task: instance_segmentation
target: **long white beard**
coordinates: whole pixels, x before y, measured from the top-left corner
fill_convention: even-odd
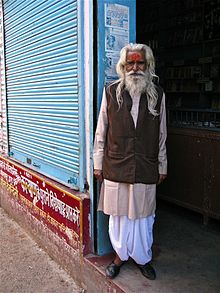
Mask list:
[[[125,73],[125,87],[128,91],[131,97],[140,96],[144,91],[145,93],[147,85],[147,81],[146,74],[145,73],[141,71],[135,72],[132,71],[130,72]]]

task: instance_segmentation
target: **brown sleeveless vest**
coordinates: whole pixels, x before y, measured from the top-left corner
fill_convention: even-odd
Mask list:
[[[158,170],[159,135],[160,120],[160,116],[153,116],[149,111],[147,105],[147,96],[144,94],[141,95],[139,107],[136,129],[130,112],[132,105],[132,100],[127,90],[123,90],[123,104],[119,111],[116,99],[116,90],[118,83],[115,83],[106,89],[107,101],[108,125],[103,162],[103,177],[106,179],[117,182],[132,183],[130,184],[139,183],[152,184],[157,183],[159,175]],[[158,101],[155,109],[160,113],[160,108],[163,92],[162,87],[156,86],[158,94]]]

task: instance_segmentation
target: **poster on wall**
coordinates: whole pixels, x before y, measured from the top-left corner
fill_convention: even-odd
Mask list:
[[[129,43],[129,7],[123,5],[106,3],[105,6],[105,76],[106,84],[118,78],[116,71],[116,65],[118,61],[121,48],[125,45]]]

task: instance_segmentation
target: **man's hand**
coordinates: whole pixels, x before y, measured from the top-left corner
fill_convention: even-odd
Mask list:
[[[166,178],[168,176],[165,174],[159,174],[159,179],[157,185],[161,184]]]
[[[94,171],[94,175],[98,181],[102,182],[103,180],[103,174],[102,170],[95,169]]]

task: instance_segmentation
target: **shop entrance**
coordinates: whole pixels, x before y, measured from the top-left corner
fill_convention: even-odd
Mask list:
[[[206,223],[209,218],[220,219],[220,202],[218,198],[220,187],[220,152],[220,84],[219,80],[220,72],[220,45],[219,0],[186,0],[188,1],[166,0],[142,1],[106,0],[101,4],[97,2],[98,14],[97,18],[99,27],[97,44],[103,44],[106,31],[104,27],[108,25],[105,18],[104,10],[110,8],[113,4],[129,7],[129,11],[133,13],[136,11],[136,22],[134,14],[129,16],[130,24],[134,22],[130,28],[129,42],[135,42],[135,28],[136,30],[136,42],[149,45],[153,50],[156,60],[156,72],[160,79],[160,83],[166,94],[167,107],[168,139],[167,145],[169,162],[168,167],[168,178],[158,190],[159,195],[166,200],[202,214]],[[99,254],[104,254],[111,249],[107,235],[108,219],[98,212],[96,224],[97,230],[97,250]],[[97,47],[97,68],[98,72],[97,91],[97,112],[98,114],[104,81],[106,64],[102,63],[105,57],[111,54],[110,50],[106,53],[105,46]],[[113,6],[117,11],[118,6]]]
[[[218,215],[216,211],[219,207],[217,200],[217,192],[220,188],[217,178],[219,178],[220,167],[219,152],[219,128],[218,89],[216,69],[219,77],[219,66],[217,55],[220,41],[203,41],[206,35],[208,39],[208,33],[204,34],[204,17],[203,10],[210,8],[205,1],[182,1],[166,0],[162,1],[124,0],[106,0],[97,2],[98,10],[98,23],[97,27],[101,27],[98,37],[97,44],[102,44],[105,33],[103,20],[100,3],[106,3],[124,5],[129,5],[129,11],[136,11],[135,32],[130,33],[129,41],[148,44],[153,49],[156,59],[156,72],[160,78],[160,83],[166,92],[168,115],[168,136],[169,176],[167,180],[158,191],[163,197],[172,202],[199,212],[209,217]],[[192,213],[187,209],[161,201],[157,213],[155,228],[154,259],[159,281],[151,284],[152,291],[161,291],[174,292],[180,288],[184,292],[199,285],[198,291],[204,290],[209,291],[210,287],[219,288],[219,283],[216,277],[219,270],[219,225],[217,225],[215,236],[212,232],[203,233],[204,228],[201,224],[201,217],[199,213]],[[132,262],[125,266],[125,273],[119,280],[125,292],[146,292],[146,284],[137,273]],[[97,254],[102,255],[112,250],[108,237],[108,218],[99,212],[96,218],[96,226]],[[102,90],[104,82],[104,58],[104,45],[97,48],[98,62],[97,61],[98,82],[97,91]],[[103,257],[103,272],[111,260]],[[210,181],[211,172],[219,177]],[[201,267],[206,268],[201,275],[201,268],[197,266],[198,262]],[[100,91],[97,96],[101,99]],[[213,243],[217,244],[214,249]],[[132,20],[130,14],[128,19]],[[98,99],[97,112],[99,103]]]
[[[220,156],[219,152],[220,146],[220,85],[219,81],[220,71],[220,6],[219,1],[202,0],[198,1],[193,0],[181,1],[173,0],[157,1],[146,1],[136,0],[136,7],[137,16],[136,21],[136,42],[148,44],[153,50],[156,60],[156,72],[160,79],[160,83],[166,93],[168,130],[168,139],[167,143],[169,163],[168,168],[168,178],[159,190],[160,195],[167,200],[196,211],[202,214],[206,223],[209,217],[220,219],[220,202],[218,198],[220,183],[217,179],[220,175]]]

